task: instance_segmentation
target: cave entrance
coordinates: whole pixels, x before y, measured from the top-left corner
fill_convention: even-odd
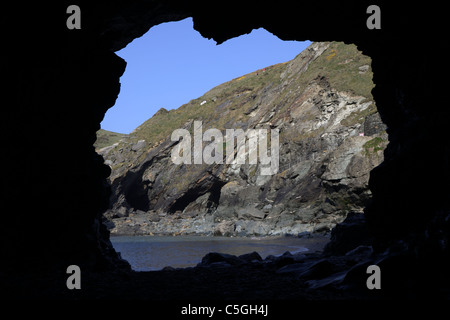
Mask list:
[[[122,88],[115,106],[106,115],[99,133],[97,148],[113,171],[110,178],[112,188],[111,207],[105,214],[112,235],[134,236],[126,239],[112,238],[117,250],[137,252],[138,248],[148,248],[137,236],[153,235],[157,245],[168,246],[155,236],[272,236],[326,234],[350,212],[361,212],[372,198],[368,186],[369,171],[383,161],[383,150],[387,143],[386,129],[379,116],[371,92],[373,85],[370,58],[359,52],[355,46],[337,43],[284,42],[260,29],[217,46],[199,35],[192,43],[188,32],[194,32],[191,19],[156,26],[134,44],[118,52],[129,64],[121,80]],[[273,175],[261,175],[261,164],[248,162],[239,165],[198,163],[175,165],[170,157],[177,142],[170,138],[174,130],[183,129],[193,135],[197,121],[201,121],[204,131],[210,129],[275,130],[279,133],[279,166]],[[181,26],[177,39],[170,38],[167,33]],[[226,142],[221,140],[221,149],[227,150]],[[223,50],[217,54],[212,54],[213,48]],[[183,240],[184,248],[192,239]],[[236,139],[236,154],[240,142]],[[277,54],[287,52],[283,58]]]

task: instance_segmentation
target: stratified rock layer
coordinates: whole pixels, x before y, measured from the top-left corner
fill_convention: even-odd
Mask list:
[[[257,235],[278,235],[331,230],[335,224],[342,221],[350,210],[362,211],[371,198],[368,183],[370,170],[383,161],[383,150],[387,143],[387,136],[370,93],[373,87],[371,70],[367,68],[361,73],[361,67],[370,65],[370,59],[356,50],[355,46],[341,43],[314,43],[291,61],[265,68],[224,83],[176,110],[168,111],[163,109],[115,146],[99,150],[114,170],[111,176],[113,193],[110,210],[104,215],[109,219],[107,225],[114,234],[156,234]],[[202,133],[211,128],[219,128],[225,134],[225,129],[240,129],[245,133],[255,129],[279,130],[279,162],[273,175],[263,175],[261,162],[250,164],[247,157],[245,164],[230,164],[225,161],[221,164],[174,164],[171,155],[176,144],[170,137],[180,119],[187,119],[182,128],[194,133],[201,129],[193,127],[197,121],[202,121]],[[237,154],[247,143],[238,139],[232,151]],[[166,131],[166,137],[156,142],[155,132]],[[230,158],[225,141],[223,147],[224,159]],[[248,154],[253,153],[253,147],[247,147]],[[171,119],[166,128],[161,125]]]

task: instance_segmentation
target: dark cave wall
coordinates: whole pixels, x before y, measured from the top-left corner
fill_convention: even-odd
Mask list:
[[[392,45],[392,49],[374,55],[373,67],[376,86],[373,93],[384,122],[389,126],[389,144],[385,152],[385,161],[371,172],[371,178],[369,184],[373,194],[373,204],[366,209],[366,216],[376,236],[380,249],[385,248],[395,239],[404,239],[418,256],[441,255],[448,257],[448,245],[450,208],[448,199],[450,194],[449,175],[449,159],[450,151],[446,121],[450,114],[447,104],[440,102],[445,100],[446,82],[445,77],[447,66],[442,65],[449,47],[448,41],[435,38],[430,34],[429,45],[415,50],[411,47],[412,41],[399,40]]]
[[[103,159],[96,154],[92,145],[96,138],[95,134],[106,110],[113,104],[120,88],[118,80],[125,67],[125,62],[112,53],[92,51],[89,55],[70,57],[53,54],[37,61],[31,60],[8,64],[3,69],[3,75],[13,84],[6,94],[13,97],[12,103],[5,106],[7,113],[2,142],[8,162],[3,183],[7,192],[3,203],[11,209],[4,212],[1,227],[4,251],[14,256],[26,253],[22,258],[37,259],[42,262],[60,257],[70,258],[75,253],[80,256],[76,260],[87,260],[90,251],[85,247],[97,248],[100,231],[99,214],[108,207],[108,188],[105,180],[110,173],[109,168],[103,164]]]
[[[72,3],[62,1],[57,5],[41,3],[28,4],[9,4],[3,7],[1,23],[2,40],[8,47],[0,53],[2,60],[2,75],[7,84],[3,89],[4,103],[2,107],[2,146],[6,163],[1,181],[3,186],[2,203],[10,209],[3,211],[0,233],[5,268],[27,267],[30,262],[46,268],[70,264],[86,265],[93,269],[115,268],[120,262],[109,242],[107,232],[100,222],[102,213],[107,206],[108,188],[106,181],[109,171],[92,147],[96,132],[106,110],[113,106],[120,89],[120,78],[126,63],[113,53],[144,33],[153,25],[193,16],[195,29],[203,35],[219,42],[249,32],[254,28],[263,27],[285,40],[340,41],[356,44],[360,50],[372,57],[375,87],[373,93],[382,119],[388,126],[390,143],[385,153],[385,162],[371,173],[370,186],[374,196],[366,215],[381,251],[397,239],[405,240],[425,255],[448,253],[449,143],[446,122],[449,116],[444,80],[449,43],[437,31],[445,28],[444,10],[430,6],[425,8],[407,3],[393,5],[383,1],[374,1],[382,8],[382,30],[367,30],[366,25],[368,1],[334,2],[279,1],[273,2],[228,1],[219,3],[194,1],[143,1],[126,1],[79,2],[82,14],[82,30],[67,30],[65,9]]]

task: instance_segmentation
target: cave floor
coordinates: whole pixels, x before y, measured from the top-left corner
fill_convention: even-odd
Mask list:
[[[106,299],[132,299],[161,300],[261,300],[298,299],[306,300],[315,299],[334,299],[345,298],[345,294],[337,292],[317,292],[313,290],[308,290],[304,282],[291,275],[279,274],[261,265],[244,265],[244,266],[193,268],[177,270],[167,270],[147,272],[134,272],[113,276],[99,278],[86,285],[87,298]]]
[[[319,289],[311,289],[307,278],[299,277],[299,271],[282,273],[278,271],[284,266],[293,266],[292,261],[286,265],[275,262],[261,262],[257,263],[248,263],[236,265],[216,264],[180,269],[165,269],[158,271],[139,272],[93,273],[83,277],[81,290],[64,290],[63,296],[68,298],[83,299],[105,299],[167,301],[171,300],[184,301],[208,300],[213,301],[247,301],[316,300],[369,299],[374,297],[366,292],[355,291],[341,290],[329,285]],[[333,274],[348,267],[348,260],[344,258],[335,259],[331,258],[325,262],[332,261],[333,269]],[[308,259],[300,264],[306,269],[311,265],[324,260],[320,251],[309,255]],[[315,268],[319,273],[330,275],[329,271]]]
[[[294,273],[278,273],[280,266],[275,263],[248,263],[241,265],[220,265],[189,268],[142,272],[131,271],[97,272],[82,273],[80,289],[69,290],[66,285],[69,274],[61,273],[58,277],[51,274],[44,276],[31,273],[15,275],[7,274],[0,275],[0,279],[3,288],[1,296],[7,299],[24,299],[93,300],[111,300],[188,301],[208,300],[213,301],[231,301],[252,300],[257,301],[306,300],[364,299],[368,297],[353,293],[328,287],[320,290],[308,288],[306,281]],[[321,258],[317,256],[310,259]]]

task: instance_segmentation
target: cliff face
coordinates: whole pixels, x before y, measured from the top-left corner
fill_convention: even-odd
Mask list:
[[[113,194],[110,209],[105,213],[108,228],[115,234],[205,234],[228,235],[276,235],[329,230],[344,219],[349,211],[362,211],[371,198],[368,183],[370,170],[382,162],[387,136],[370,92],[373,87],[370,58],[361,54],[354,46],[341,43],[314,43],[291,61],[262,69],[222,84],[176,110],[161,110],[118,144],[98,150],[112,168],[111,181]],[[263,175],[261,163],[250,164],[247,158],[246,164],[174,164],[171,158],[172,151],[178,142],[170,140],[174,129],[183,128],[193,133],[201,120],[203,132],[214,127],[225,133],[225,129],[241,129],[246,132],[253,129],[279,130],[279,163],[273,175]],[[243,144],[238,141],[233,149],[236,154]]]

